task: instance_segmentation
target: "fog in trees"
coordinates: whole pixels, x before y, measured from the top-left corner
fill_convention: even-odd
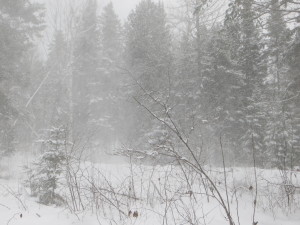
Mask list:
[[[130,224],[128,218],[137,220],[137,224],[209,224],[210,212],[226,224],[261,224],[261,212],[268,211],[276,223],[276,210],[285,211],[286,221],[296,225],[293,215],[300,211],[300,35],[300,2],[296,0],[180,0],[169,1],[143,0],[137,1],[132,9],[126,11],[126,1],[68,0],[0,0],[0,193],[5,192],[19,203],[16,210],[13,203],[7,206],[0,196],[0,210],[8,210],[6,223],[17,224],[36,202],[43,205],[65,208],[83,224],[89,224],[83,215],[89,211],[95,220],[92,224]],[[151,212],[156,212],[157,220],[146,218]],[[249,201],[245,209],[240,208],[240,201]],[[42,217],[36,212],[35,218],[29,216],[28,222]],[[217,213],[212,209],[214,204],[220,209]],[[18,191],[13,188],[18,183]]]

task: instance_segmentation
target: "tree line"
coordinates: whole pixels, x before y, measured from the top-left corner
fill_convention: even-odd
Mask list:
[[[125,23],[121,23],[111,3],[100,10],[96,0],[86,0],[78,14],[70,7],[63,26],[57,25],[47,51],[47,60],[37,57],[36,42],[46,29],[43,5],[17,0],[0,2],[1,49],[0,56],[1,73],[0,78],[0,148],[1,156],[7,155],[48,135],[52,131],[62,127],[67,130],[70,143],[85,138],[96,156],[102,150],[111,152],[115,146],[149,154],[157,154],[161,162],[165,162],[168,151],[175,148],[188,157],[181,142],[169,127],[175,127],[185,142],[195,149],[195,156],[202,160],[217,163],[221,163],[220,140],[226,149],[226,157],[237,165],[251,165],[254,151],[258,166],[266,167],[292,168],[299,165],[300,155],[300,25],[300,6],[297,1],[279,0],[233,0],[223,9],[220,16],[216,9],[212,15],[207,15],[219,0],[182,0],[172,16],[161,1],[143,0],[130,13]]]

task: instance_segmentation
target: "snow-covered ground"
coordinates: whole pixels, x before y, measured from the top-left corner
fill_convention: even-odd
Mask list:
[[[25,175],[22,170],[12,173],[10,179],[0,178],[0,225],[83,225],[116,224],[154,225],[165,224],[200,224],[219,225],[228,224],[223,210],[217,202],[211,197],[204,195],[206,191],[211,196],[210,190],[205,191],[201,178],[191,171],[186,171],[186,177],[178,166],[148,166],[124,164],[102,164],[92,165],[87,163],[81,166],[87,171],[93,167],[95,171],[93,177],[96,185],[108,198],[112,198],[112,205],[100,202],[97,209],[92,207],[85,210],[79,210],[75,213],[71,213],[68,207],[46,206],[38,203],[36,198],[30,196],[30,191],[25,187],[23,182]],[[288,208],[287,199],[282,185],[282,177],[279,171],[273,170],[263,170],[257,169],[258,191],[257,208],[255,219],[259,225],[300,225],[300,172],[294,171],[290,174],[294,185],[297,187],[290,201],[292,206]],[[231,212],[237,224],[252,224],[255,183],[253,168],[226,168],[228,191],[228,198]],[[206,168],[225,198],[225,188],[224,175],[221,168]],[[89,200],[87,187],[89,182],[83,181],[81,193],[86,205]],[[120,209],[125,213],[137,211],[139,217],[124,215],[117,211],[113,204],[119,204]],[[61,194],[67,193],[66,187],[60,187]],[[189,180],[189,185],[184,181]],[[109,191],[116,192],[113,194]]]

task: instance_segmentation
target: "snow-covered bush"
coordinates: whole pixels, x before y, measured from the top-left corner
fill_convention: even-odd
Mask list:
[[[40,202],[46,205],[53,204],[60,205],[63,203],[63,199],[56,191],[59,183],[60,175],[62,174],[65,161],[66,158],[65,155],[67,144],[67,132],[65,128],[61,127],[57,128],[53,127],[53,128],[49,130],[48,138],[42,140],[42,150],[38,160],[33,163],[31,168],[27,168],[28,178],[27,183],[31,190],[32,195],[38,197]]]

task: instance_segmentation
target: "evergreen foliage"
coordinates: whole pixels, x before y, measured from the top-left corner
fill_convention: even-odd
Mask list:
[[[172,79],[171,66],[172,61],[171,50],[170,34],[163,5],[160,3],[156,3],[150,0],[144,0],[139,3],[134,11],[129,15],[126,27],[126,61],[128,68],[132,71],[130,75],[133,81],[135,88],[131,93],[137,101],[147,103],[150,99],[151,107],[157,107],[158,101],[166,101],[168,96],[168,91],[170,88],[170,80]],[[155,139],[155,136],[159,136],[156,131],[166,129],[158,122],[149,117],[141,107],[134,112],[136,114],[134,124],[135,131],[133,135],[134,139],[139,140],[134,143],[144,148],[149,148],[149,140]],[[156,98],[157,102],[151,101],[149,94]],[[164,134],[167,130],[163,131]]]
[[[13,153],[15,141],[15,125],[14,123],[17,118],[25,114],[24,110],[21,108],[26,100],[24,98],[24,91],[29,79],[27,67],[25,58],[33,43],[33,38],[36,37],[43,28],[42,23],[43,11],[41,5],[31,3],[27,1],[17,0],[13,0],[9,1],[1,1],[0,4],[0,66],[0,144],[0,156]]]
[[[49,135],[47,139],[42,140],[42,148],[41,153],[37,161],[33,163],[32,167],[27,169],[28,175],[28,179],[27,183],[31,190],[32,195],[38,197],[40,203],[47,205],[55,204],[60,206],[63,202],[63,198],[59,194],[57,190],[59,186],[59,182],[64,170],[64,164],[66,159],[67,137],[67,131],[64,127],[60,127],[56,128],[54,127],[49,130]]]
[[[72,85],[73,123],[73,132],[75,136],[84,136],[84,134],[92,134],[95,130],[90,126],[94,119],[96,107],[94,105],[94,100],[97,93],[97,86],[99,78],[99,31],[97,25],[97,2],[94,0],[89,0],[84,7],[81,20],[77,27],[73,54],[72,71]]]

